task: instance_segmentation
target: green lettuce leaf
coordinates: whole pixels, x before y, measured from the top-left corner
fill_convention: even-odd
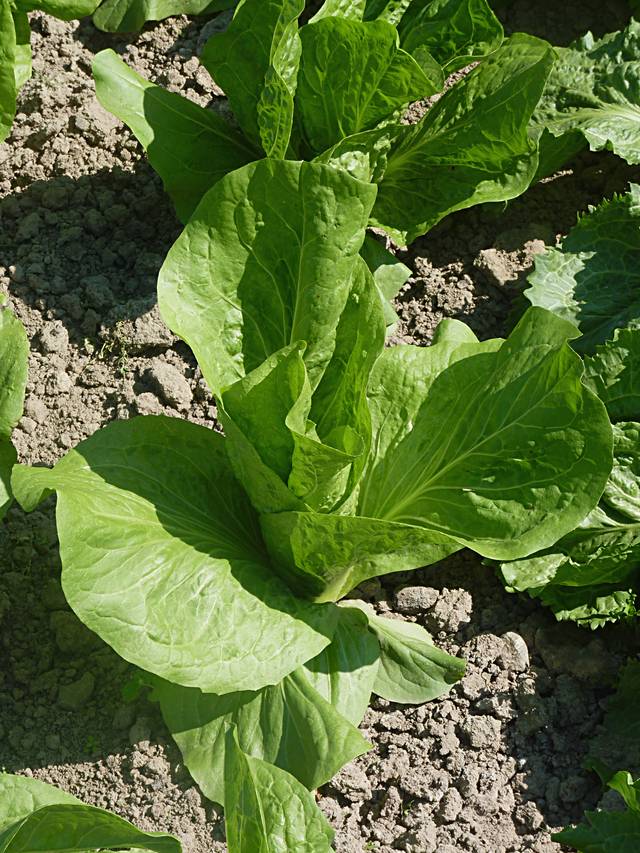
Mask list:
[[[429,701],[447,693],[453,684],[465,675],[465,662],[446,653],[435,647],[428,632],[418,624],[376,616],[372,608],[360,602],[345,601],[341,604],[346,608],[358,607],[365,613],[371,629],[379,643],[380,660],[373,688],[374,693],[392,702],[419,704]]]
[[[19,90],[31,76],[32,70],[32,62],[30,41],[31,33],[27,13],[13,8],[12,13],[16,37],[14,70],[16,90]]]
[[[387,21],[397,27],[412,0],[366,0],[366,6],[364,14],[364,20],[374,20],[378,19]]]
[[[362,20],[364,13],[366,0],[326,0],[318,11],[309,21],[310,24],[328,16],[338,16],[345,19],[354,20]]]
[[[86,805],[71,795],[35,779],[2,773],[0,777],[0,853],[51,853],[55,850],[70,853],[89,853],[89,851],[130,849],[154,851],[154,853],[181,853],[182,847],[175,837],[160,832],[143,832],[127,821],[109,812]]]
[[[571,532],[545,551],[522,560],[501,565],[504,580],[511,589],[528,592],[551,607],[558,619],[569,619],[596,627],[603,623],[635,615],[636,588],[640,566],[640,425],[632,423],[621,423],[614,426],[614,465],[599,505]]]
[[[158,21],[174,15],[200,15],[210,14],[232,8],[237,0],[104,0],[94,14],[93,21],[97,28],[106,32],[130,32],[139,30],[147,21]]]
[[[547,308],[577,326],[583,335],[573,345],[580,353],[593,353],[596,346],[611,337],[616,329],[640,319],[640,185],[631,185],[629,193],[603,202],[583,216],[558,248],[550,248],[535,257],[535,269],[529,276],[530,287],[524,293],[532,304]]]
[[[304,358],[312,389],[316,387],[334,351],[337,323],[346,303],[365,228],[376,189],[332,168],[312,163],[264,160],[229,174],[208,192],[184,231],[170,251],[159,275],[158,294],[160,309],[167,325],[191,346],[210,388],[217,393],[260,365],[267,357],[293,342],[307,341]]]
[[[503,27],[486,0],[413,0],[399,22],[398,28],[402,45],[410,54],[419,48],[426,48],[444,69],[445,73],[449,74],[489,55],[499,48],[504,38]]]
[[[97,96],[103,107],[126,123],[146,151],[150,163],[163,180],[164,187],[174,203],[178,217],[185,223],[207,190],[229,172],[254,160],[260,155],[244,138],[212,110],[205,109],[187,99],[150,83],[131,69],[111,50],[104,50],[96,55],[93,67]]]
[[[576,849],[583,853],[636,853],[640,846],[640,810],[634,809],[621,812],[615,811],[585,812],[586,822],[575,827],[570,827],[552,835],[553,840]]]
[[[344,138],[374,127],[410,102],[434,94],[442,88],[444,81],[440,68],[431,79],[412,56],[398,48],[396,28],[384,21],[364,22],[329,16],[301,29],[302,55],[296,100],[298,126],[304,149],[311,156],[324,151]]]
[[[389,349],[381,361],[382,378],[372,377],[373,414],[375,434],[376,406],[385,411],[395,407],[398,412],[380,431],[371,463],[362,482],[358,515],[422,527],[439,532],[485,556],[523,556],[572,529],[593,506],[594,498],[602,492],[611,468],[611,429],[603,404],[581,384],[582,363],[568,345],[574,327],[546,311],[530,311],[497,351],[487,351],[492,345],[463,344],[478,353],[455,361],[440,373],[427,363],[431,349],[436,366],[440,351],[434,346],[425,351],[422,379],[417,381],[400,348]]]
[[[61,20],[69,21],[85,17],[92,14],[98,6],[100,0],[33,0],[33,2],[29,2],[19,5],[23,8],[40,10]]]
[[[301,52],[298,18],[304,8],[304,0],[244,0],[238,6],[234,18],[226,31],[215,35],[206,43],[200,60],[225,92],[239,124],[249,139],[264,150],[267,156],[284,157],[287,151],[293,122],[295,92]]]
[[[67,600],[80,619],[127,660],[169,681],[217,693],[256,689],[276,683],[329,644],[337,616],[331,607],[315,607],[295,598],[272,571],[262,545],[256,515],[231,472],[221,436],[186,421],[161,417],[146,417],[111,424],[78,446],[51,469],[21,467],[14,469],[13,486],[17,498],[28,510],[53,489],[58,492],[57,520],[62,564],[62,584]]]
[[[612,421],[640,421],[640,384],[635,380],[640,371],[640,328],[615,329],[613,338],[602,345],[597,345],[594,357],[585,357],[585,382],[600,398],[605,404]]]
[[[384,318],[388,333],[392,332],[398,319],[392,304],[393,300],[411,275],[411,269],[402,263],[390,252],[386,250],[378,240],[367,234],[360,253],[372,273],[382,301],[384,313]]]
[[[590,32],[569,48],[557,48],[558,58],[549,77],[543,96],[533,115],[532,126],[539,134],[544,128],[554,137],[558,138],[558,146],[563,146],[562,137],[579,131],[592,150],[611,150],[631,164],[640,163],[640,24],[632,20],[624,31],[608,34],[596,41]],[[546,144],[547,149],[553,150],[553,142],[550,138]]]
[[[0,0],[0,142],[4,141],[10,133],[16,110],[17,83],[16,60],[16,33],[12,11],[12,6],[8,0]]]
[[[0,519],[5,515],[11,501],[10,474],[17,457],[11,441],[11,433],[22,415],[27,377],[28,341],[22,324],[8,309],[0,306]]]
[[[608,699],[603,724],[589,744],[589,762],[596,765],[600,762],[606,762],[608,766],[619,767],[629,766],[636,767],[640,764],[640,711],[638,700],[640,693],[640,661],[631,658],[621,669],[616,692]]]
[[[404,245],[427,231],[451,212],[489,201],[502,201],[516,197],[527,189],[537,169],[537,146],[529,136],[527,128],[552,66],[555,54],[548,44],[530,36],[516,35],[509,39],[474,71],[446,93],[427,113],[417,125],[403,127],[389,155],[371,222],[387,230],[396,241]]]
[[[226,830],[229,853],[290,853],[295,850],[310,853],[331,853],[333,832],[317,806],[313,796],[293,776],[262,760],[245,754],[240,747],[235,733],[231,728],[227,734],[225,772],[225,785],[227,792],[227,807]]]
[[[224,776],[226,730],[230,724],[235,726],[239,745],[247,754],[268,762],[296,777],[306,788],[313,789],[327,782],[346,763],[371,748],[358,731],[312,684],[305,669],[298,669],[279,683],[256,692],[245,691],[219,696],[165,682],[154,683],[153,698],[159,701],[164,719],[182,754],[187,768],[205,795],[213,801],[229,807]],[[352,685],[357,688],[357,677],[353,676]]]

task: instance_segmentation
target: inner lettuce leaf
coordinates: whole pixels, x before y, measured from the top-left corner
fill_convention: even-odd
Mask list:
[[[50,853],[54,850],[63,850],[69,853],[88,853],[100,850],[145,850],[157,853],[182,853],[182,847],[177,838],[161,832],[143,832],[127,821],[112,813],[85,804],[71,795],[33,778],[0,773],[0,853]]]
[[[640,185],[632,184],[628,193],[605,201],[582,216],[559,247],[547,247],[543,254],[536,255],[534,271],[529,275],[530,286],[524,293],[531,304],[546,308],[574,324],[582,333],[573,346],[581,353],[592,354],[597,346],[608,340],[618,328],[640,322]]]
[[[402,47],[410,53],[425,47],[443,68],[447,75],[489,55],[499,48],[504,38],[503,27],[486,0],[412,0],[398,24]]]
[[[312,389],[316,387],[332,356],[335,345],[336,326],[347,301],[367,222],[377,189],[329,166],[303,162],[264,160],[230,173],[209,191],[169,253],[159,274],[158,291],[160,310],[168,326],[191,346],[210,388],[217,393],[260,365],[268,356],[297,341],[306,341],[304,359]]]
[[[250,141],[260,146],[267,156],[284,157],[288,148],[293,121],[294,103],[301,52],[301,44],[298,29],[298,18],[304,8],[304,0],[243,0],[238,5],[233,20],[225,32],[214,35],[206,44],[201,57],[202,63],[226,94],[238,123]]]
[[[371,222],[384,229],[402,246],[430,229],[449,213],[481,203],[508,200],[524,192],[535,175],[538,163],[537,144],[529,137],[528,126],[554,62],[555,53],[547,43],[530,36],[519,34],[513,36],[437,102],[417,125],[402,127],[386,158],[386,164]],[[348,151],[346,140],[342,153]]]
[[[428,74],[411,55],[398,47],[397,32],[392,25],[384,21],[364,22],[330,16],[301,29],[302,54],[296,99],[297,125],[305,157],[312,157],[349,136],[374,127],[391,115],[411,102],[434,94],[442,89],[444,80],[441,69],[434,63],[435,69]]]
[[[640,24],[633,19],[624,31],[608,34],[597,41],[590,32],[570,47],[557,49],[558,58],[550,75],[542,97],[532,117],[532,128],[537,135],[547,130],[544,140],[545,158],[554,159],[556,167],[560,165],[563,158],[557,156],[565,144],[563,137],[580,135],[593,151],[610,150],[631,164],[640,163]],[[575,152],[577,146],[574,141],[566,151],[567,156]]]

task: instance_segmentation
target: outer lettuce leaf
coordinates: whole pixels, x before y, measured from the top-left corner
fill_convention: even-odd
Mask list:
[[[300,37],[298,33],[298,18],[304,7],[304,0],[242,0],[227,31],[213,36],[207,43],[201,57],[201,61],[219,85],[224,89],[238,122],[249,139],[264,150],[267,156],[285,157],[293,124],[294,100],[301,50]]]
[[[98,29],[108,32],[130,32],[139,30],[147,21],[158,21],[170,16],[182,14],[191,15],[210,14],[232,8],[237,0],[104,0],[94,14],[93,21]]]
[[[30,40],[31,34],[27,13],[16,9],[12,7],[12,12],[16,38],[14,71],[16,90],[19,90],[31,76],[32,70],[32,64]]]
[[[162,833],[140,831],[127,821],[109,812],[85,805],[73,796],[35,779],[0,773],[0,853],[50,853],[55,850],[71,853],[86,853],[90,851],[132,848],[160,853],[181,853],[182,847],[175,837]]]
[[[486,0],[413,0],[398,25],[402,45],[410,54],[419,48],[426,48],[449,74],[489,55],[499,48],[504,38],[503,27]]]
[[[404,244],[424,233],[451,212],[489,201],[501,201],[516,197],[528,187],[537,169],[537,148],[526,130],[553,63],[555,54],[548,44],[530,36],[514,35],[460,83],[448,91],[427,113],[417,125],[403,127],[388,160],[371,222],[384,228],[398,241]]]
[[[609,699],[602,727],[590,744],[589,759],[593,765],[603,761],[614,767],[630,766],[635,767],[640,763],[640,710],[638,699],[640,688],[640,662],[631,658],[622,669],[616,693]]]
[[[640,810],[634,808],[623,812],[613,811],[585,812],[586,822],[575,827],[566,828],[559,833],[555,833],[552,837],[555,841],[577,849],[582,853],[636,853],[640,846]],[[631,779],[630,774],[617,774],[626,776]]]
[[[227,809],[226,830],[229,853],[290,853],[295,850],[304,853],[330,853],[333,832],[316,805],[314,798],[293,776],[257,758],[244,754],[240,748],[235,733],[231,729],[227,735],[225,786],[227,790]]]
[[[353,608],[345,608],[340,611],[340,616],[331,644],[304,666],[305,677],[324,698],[344,717],[355,726],[360,724],[366,712],[378,673],[381,651],[381,646],[375,635],[368,627],[369,621],[366,615]]]
[[[146,151],[151,164],[161,177],[165,188],[174,203],[178,217],[185,223],[207,190],[229,172],[254,160],[260,155],[244,138],[212,110],[204,109],[188,99],[150,83],[131,69],[111,50],[105,50],[96,55],[93,67],[97,95],[103,107],[115,115],[129,127]]]
[[[382,397],[373,404],[385,411],[394,408],[401,413],[382,429],[375,448],[375,455],[363,481],[358,511],[359,515],[412,525],[439,532],[485,556],[524,556],[539,546],[549,545],[573,528],[593,506],[594,498],[602,492],[611,466],[611,429],[603,404],[581,384],[582,364],[567,343],[573,336],[572,325],[540,309],[529,311],[497,352],[483,352],[480,344],[478,354],[456,361],[442,372],[424,370],[427,379],[421,389],[393,348],[385,353],[389,374],[371,381],[372,393]]]
[[[11,433],[22,415],[27,375],[28,343],[24,328],[9,310],[0,306],[0,519],[3,517],[11,501],[10,476],[12,468],[16,461],[16,453],[11,443]]]
[[[34,2],[20,3],[20,6],[29,10],[37,9],[53,16],[61,20],[69,21],[91,15],[95,10],[101,0],[34,0]]]
[[[640,319],[640,185],[631,185],[630,192],[602,203],[583,216],[558,248],[548,248],[544,254],[535,256],[535,271],[528,277],[532,286],[524,292],[530,302],[553,311],[579,328],[582,335],[573,346],[582,353],[593,353],[596,346],[611,337],[616,329]]]
[[[167,325],[190,345],[209,385],[216,394],[260,365],[270,355],[296,341],[307,341],[304,359],[312,388],[316,387],[333,354],[337,322],[345,306],[364,231],[375,196],[375,188],[330,167],[310,163],[264,160],[229,174],[208,192],[184,231],[170,251],[159,275],[158,294],[160,309]]]
[[[600,398],[605,404],[612,421],[627,420],[640,421],[640,385],[635,378],[640,372],[640,328],[616,329],[612,340],[596,347],[595,356],[585,358],[585,382]]]
[[[595,627],[607,622],[635,615],[635,594],[640,566],[640,425],[631,423],[623,423],[614,427],[614,465],[599,506],[586,517],[577,528],[544,552],[512,563],[502,564],[501,569],[508,587],[520,591],[527,591],[551,607],[558,619],[568,619]]]
[[[303,669],[299,669],[274,686],[255,692],[241,692],[218,696],[164,682],[154,685],[154,696],[160,703],[164,719],[181,751],[187,768],[206,796],[213,801],[229,806],[224,775],[226,730],[230,724],[236,726],[238,742],[245,753],[275,765],[293,775],[306,787],[311,789],[325,783],[347,762],[371,748],[354,726],[349,722],[312,686]]]
[[[67,599],[79,618],[129,661],[169,681],[218,693],[256,689],[275,683],[327,646],[332,635],[336,616],[332,608],[318,608],[295,598],[274,574],[263,551],[256,516],[228,465],[222,436],[188,422],[165,417],[149,417],[111,424],[78,446],[52,469],[14,468],[13,487],[17,498],[28,510],[53,489],[58,492],[57,520],[62,564],[62,584]]]
[[[440,68],[431,79],[412,56],[397,47],[397,30],[385,21],[364,22],[328,16],[316,23],[305,26],[301,31],[302,55],[296,100],[297,118],[304,149],[312,156],[327,149],[344,138],[374,127],[410,102],[433,94],[442,88],[444,81]]]
[[[592,150],[610,149],[631,164],[640,163],[640,24],[632,20],[624,31],[608,34],[598,41],[589,33],[571,47],[558,49],[558,58],[550,76],[542,98],[533,116],[533,127],[540,131],[544,128],[560,140],[567,134],[579,131]],[[547,148],[553,148],[553,143],[548,139]]]
[[[465,662],[436,648],[426,630],[415,623],[394,619],[377,617],[371,607],[360,602],[344,601],[344,607],[357,606],[366,614],[370,627],[380,644],[380,660],[373,689],[376,694],[390,701],[403,703],[420,704],[438,697],[448,692],[453,684],[464,676]]]
[[[0,142],[4,141],[10,133],[16,110],[16,97],[17,93],[16,76],[16,34],[12,12],[12,7],[9,0],[0,0]]]

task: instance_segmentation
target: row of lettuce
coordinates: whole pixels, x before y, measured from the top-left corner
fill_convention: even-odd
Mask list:
[[[640,247],[637,188],[586,215],[563,244],[540,257],[526,295],[531,303],[508,338],[480,342],[463,323],[443,321],[431,347],[384,346],[394,315],[390,301],[409,273],[365,231],[373,224],[405,244],[457,209],[515,197],[583,147],[611,149],[630,163],[638,162],[639,27],[556,51],[539,39],[519,34],[505,40],[499,23],[485,2],[345,2],[330,0],[301,28],[302,0],[243,0],[227,30],[208,41],[201,60],[227,94],[236,124],[141,79],[110,50],[97,55],[95,69],[97,95],[139,138],[186,225],[159,273],[158,298],[163,319],[191,348],[215,398],[224,435],[176,418],[146,417],[111,424],[72,450],[52,470],[16,465],[10,435],[22,412],[28,350],[23,329],[8,311],[0,312],[0,505],[7,506],[12,492],[26,511],[56,491],[63,591],[78,617],[140,671],[139,681],[150,688],[193,776],[206,796],[226,807],[229,851],[329,851],[332,834],[310,793],[370,746],[358,730],[372,693],[394,702],[421,703],[442,695],[464,673],[464,663],[437,649],[420,625],[382,618],[348,594],[368,577],[430,565],[466,546],[500,567],[511,589],[529,590],[562,617],[592,626],[635,617],[640,510],[636,311],[633,299]],[[175,851],[175,839],[146,836],[91,834],[96,811],[19,788],[28,782],[4,777],[18,806],[0,821],[0,851],[17,852],[63,810],[71,833],[66,849],[120,847]],[[626,820],[638,839],[640,822],[630,783],[599,768],[627,798],[628,812],[596,816],[581,830],[579,850],[592,851],[604,821]],[[442,93],[446,76],[474,61],[480,65],[447,90],[416,125],[402,123],[403,110],[410,101]]]

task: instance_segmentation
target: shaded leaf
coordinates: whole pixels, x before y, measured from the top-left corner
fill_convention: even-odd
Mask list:
[[[612,339],[601,345],[597,345],[594,357],[585,357],[585,382],[600,398],[605,404],[611,420],[640,421],[640,383],[637,378],[640,374],[640,328],[615,329]]]
[[[16,452],[11,443],[11,433],[22,415],[27,378],[28,344],[27,337],[20,321],[6,308],[0,307],[0,519],[3,517],[11,501],[10,475],[17,458]]]
[[[103,0],[93,17],[94,24],[100,29],[107,32],[131,32],[139,30],[147,21],[158,21],[170,16],[182,14],[189,15],[212,14],[219,11],[232,8],[237,0]]]

